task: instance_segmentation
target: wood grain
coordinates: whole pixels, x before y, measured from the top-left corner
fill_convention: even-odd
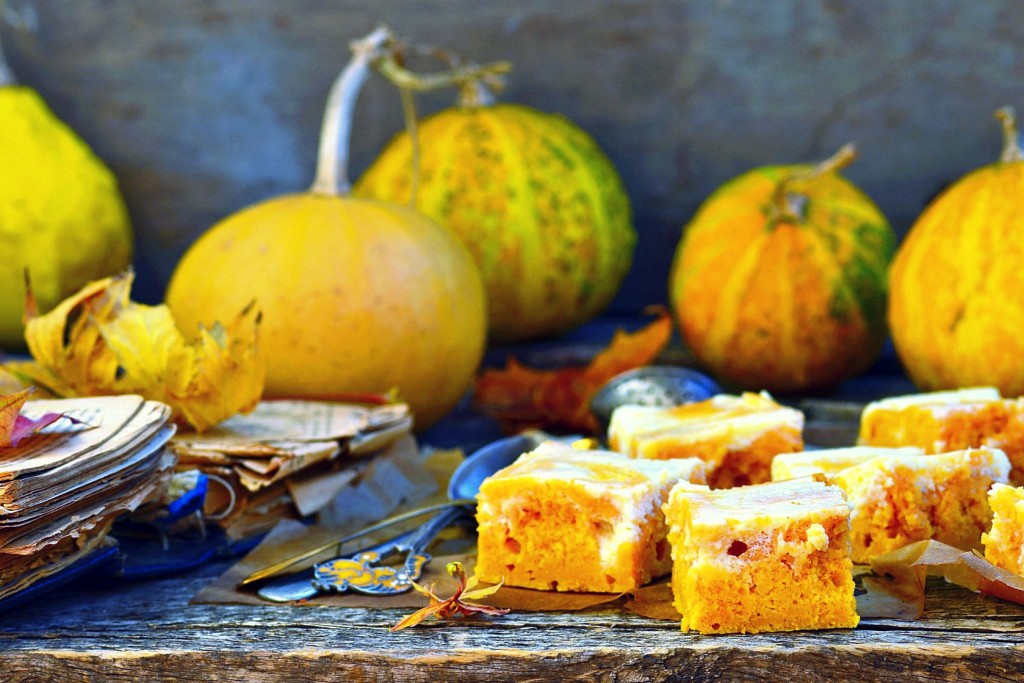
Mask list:
[[[926,616],[917,622],[866,620],[855,630],[751,635],[705,636],[681,633],[675,623],[652,621],[619,609],[567,614],[516,613],[497,620],[462,621],[390,634],[386,629],[404,614],[399,611],[349,609],[188,605],[188,598],[225,566],[217,564],[193,575],[147,583],[103,587],[84,593],[62,592],[3,616],[0,626],[0,647],[7,681],[221,681],[370,680],[418,681],[533,680],[712,680],[905,681],[910,671],[927,680],[989,681],[1018,680],[1024,664],[1024,607],[981,597],[937,580],[930,583]]]
[[[947,681],[1018,681],[1024,674],[1024,606],[983,597],[936,579],[929,581],[925,615],[913,623],[881,619],[863,620],[855,630],[711,636],[681,632],[676,622],[650,620],[623,609],[605,608],[573,613],[512,613],[503,618],[437,622],[397,633],[387,631],[405,611],[259,605],[190,605],[188,599],[229,567],[221,561],[184,576],[140,583],[81,582],[0,617],[0,653],[4,682],[151,681],[230,681],[264,683],[282,681],[662,681],[861,681],[902,683],[908,680]],[[823,406],[809,412],[808,426],[843,446],[853,442],[850,416],[858,413],[856,407]]]

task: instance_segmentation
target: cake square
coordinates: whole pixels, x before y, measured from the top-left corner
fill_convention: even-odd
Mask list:
[[[831,475],[831,480],[844,490],[852,512],[850,517],[852,557],[855,563],[868,563],[874,557],[916,541],[934,539],[965,550],[977,547],[992,518],[986,494],[993,483],[1007,481],[1010,465],[1004,453],[997,449],[979,448],[934,455],[906,456],[880,456]]]
[[[765,482],[770,479],[770,462],[776,454],[803,450],[803,415],[800,411],[780,405],[767,394],[744,393],[740,396],[719,395],[705,401],[669,408],[646,406],[621,406],[614,411],[609,425],[609,443],[611,448],[633,458],[650,459],[667,459],[685,457],[699,457],[708,464],[708,484],[714,489]]]
[[[990,386],[966,389],[916,394],[888,398],[869,403],[862,412],[858,441],[861,445],[884,446],[919,446],[931,454],[982,446],[984,438],[1001,430],[1007,420],[1004,403],[997,389]]]
[[[1003,399],[1003,405],[1006,412],[1006,422],[998,432],[987,435],[979,445],[1000,449],[1007,455],[1011,466],[1009,481],[1014,486],[1024,486],[1024,397],[1015,399]]]
[[[1024,577],[1024,487],[1013,487],[997,483],[989,489],[988,500],[993,516],[990,530],[982,536],[985,558],[994,565]]]
[[[484,481],[477,498],[478,546],[476,573],[481,580],[493,583],[503,579],[506,585],[546,590],[617,593],[637,588],[672,570],[662,506],[673,486],[682,481],[704,484],[705,464],[696,458],[667,461],[638,461],[610,451],[582,451],[557,442],[547,442]]]
[[[924,455],[924,450],[916,447],[906,447],[892,448],[865,446],[855,446],[846,448],[824,449],[781,454],[776,456],[771,463],[771,481],[778,481],[817,474],[832,474],[880,456],[890,456],[898,458],[916,455]]]
[[[997,389],[988,386],[959,390],[927,393],[890,398],[868,404],[862,414],[858,442],[865,445],[886,446],[918,446],[930,454],[982,447],[998,448],[1005,453],[1011,463],[1010,482],[1017,486],[1024,485],[1024,398],[1002,399]]]
[[[856,610],[849,535],[849,510],[841,489],[810,477],[724,490],[697,490],[682,483],[674,488],[665,509],[673,558],[672,581],[674,604],[682,615],[681,628],[706,633],[745,633],[855,627],[859,620]]]

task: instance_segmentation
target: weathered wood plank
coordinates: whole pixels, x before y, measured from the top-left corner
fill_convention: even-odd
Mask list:
[[[625,610],[602,608],[576,613],[514,613],[500,619],[435,623],[395,634],[386,630],[406,613],[401,610],[373,610],[304,606],[188,605],[189,598],[231,564],[219,561],[187,575],[149,582],[99,585],[83,582],[0,616],[0,647],[5,681],[179,681],[419,681],[536,680],[597,681],[702,680],[899,681],[1018,681],[1024,671],[1024,606],[980,596],[937,579],[930,579],[924,618],[911,622],[882,619],[864,620],[856,630],[712,636],[680,632],[676,622],[651,620]],[[849,425],[839,421],[834,434],[850,436]]]
[[[63,591],[0,619],[0,641],[7,681],[154,680],[158,681],[421,680],[603,680],[855,680],[904,681],[911,670],[926,680],[1013,680],[1024,667],[1024,608],[932,581],[926,617],[916,623],[866,619],[857,630],[711,637],[680,633],[676,623],[653,621],[619,609],[567,614],[515,613],[499,620],[466,621],[391,634],[385,629],[403,616],[401,611],[269,606],[187,605],[188,599],[221,565],[190,576],[142,584],[99,588],[84,595]]]

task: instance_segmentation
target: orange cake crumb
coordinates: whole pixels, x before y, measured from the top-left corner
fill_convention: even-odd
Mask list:
[[[1016,486],[1024,486],[1024,397],[1015,399],[1004,399],[1003,403],[1007,413],[1006,423],[1002,430],[985,438],[981,445],[997,448],[1005,452],[1011,464],[1010,483]]]
[[[765,482],[770,479],[770,462],[776,454],[803,450],[803,415],[800,411],[780,405],[766,394],[745,393],[741,396],[719,395],[705,401],[671,408],[644,406],[621,406],[614,411],[609,428],[609,443],[612,449],[634,458],[659,459],[698,457],[708,464],[708,484],[714,489]]]
[[[608,451],[584,451],[549,441],[484,481],[477,498],[478,550],[476,573],[481,580],[493,583],[503,579],[507,585],[547,590],[617,593],[639,587],[672,569],[661,505],[674,485],[682,481],[704,484],[705,464],[696,458],[667,461],[639,461]]]
[[[892,456],[897,458],[915,455],[924,455],[924,450],[916,447],[902,447],[894,448],[862,446],[844,448],[826,449],[780,454],[773,459],[771,465],[771,481],[778,481],[817,474],[832,474],[880,456]]]
[[[1024,577],[1024,487],[1013,487],[997,483],[991,487],[988,496],[989,503],[993,516],[990,530],[982,536],[982,542],[987,560],[996,566]]]
[[[703,491],[681,484],[674,488],[664,509],[668,523],[673,562],[672,577],[674,604],[682,615],[681,628],[706,633],[748,633],[833,628],[853,628],[859,621],[856,611],[849,534],[849,509],[839,488],[808,478],[715,491]]]
[[[851,510],[852,557],[855,563],[868,563],[874,557],[913,542],[932,538],[965,550],[977,547],[992,518],[986,494],[994,482],[1006,483],[1009,471],[1009,463],[1004,453],[997,449],[979,448],[934,455],[881,456],[830,475],[832,480],[845,491]]]
[[[858,442],[864,445],[881,446],[917,446],[929,453],[941,453],[969,448],[988,447],[1002,449],[1011,462],[1010,481],[1016,485],[1024,484],[1024,399],[1003,399],[995,387],[976,388],[918,394],[885,399],[868,404],[862,414]]]

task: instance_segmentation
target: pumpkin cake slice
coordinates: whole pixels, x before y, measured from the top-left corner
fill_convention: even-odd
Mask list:
[[[672,487],[682,481],[704,484],[705,464],[696,458],[667,461],[636,461],[610,451],[582,451],[557,442],[547,442],[484,481],[477,498],[478,550],[476,573],[480,580],[495,583],[503,579],[506,585],[546,590],[615,593],[634,589],[670,572],[671,566],[666,527],[661,507]]]
[[[990,530],[981,536],[986,559],[996,566],[1024,577],[1024,487],[1012,487],[996,482],[989,491],[988,500],[993,516]]]
[[[915,394],[888,398],[869,403],[862,411],[858,442],[863,445],[892,447],[901,446],[919,446],[931,454],[981,446],[984,438],[1002,429],[1006,421],[1006,410],[998,390],[990,386],[966,389]]]
[[[778,481],[817,474],[832,474],[880,456],[891,456],[897,458],[924,454],[923,449],[915,447],[890,448],[865,446],[857,446],[845,448],[826,449],[779,454],[771,462],[771,481]]]
[[[1011,463],[1010,481],[1016,485],[1024,485],[1024,399],[1002,399],[998,390],[989,386],[967,389],[916,394],[890,398],[868,404],[861,415],[859,444],[878,446],[916,446],[924,449],[926,453],[939,453],[981,447],[997,448],[1004,451]]]
[[[609,428],[609,443],[612,449],[634,458],[651,459],[667,459],[685,457],[699,457],[708,464],[708,484],[713,488],[722,488],[770,481],[770,463],[776,454],[803,450],[802,432],[804,417],[800,411],[780,405],[767,394],[744,393],[740,396],[719,395],[705,401],[669,408],[627,405],[617,408],[612,415]]]
[[[851,537],[853,562],[868,563],[874,557],[916,541],[935,539],[964,550],[979,547],[982,533],[990,526],[991,514],[986,494],[993,483],[1006,483],[1010,467],[1007,456],[998,449],[979,448],[934,455],[881,456],[830,475],[831,480],[845,491],[851,510]]]
[[[841,489],[809,477],[781,482],[714,491],[681,484],[674,488],[664,509],[670,529],[669,536],[673,561],[672,584],[675,605],[681,614],[681,629],[705,633],[750,633],[807,629],[850,628],[858,625],[850,554],[849,511]]]

